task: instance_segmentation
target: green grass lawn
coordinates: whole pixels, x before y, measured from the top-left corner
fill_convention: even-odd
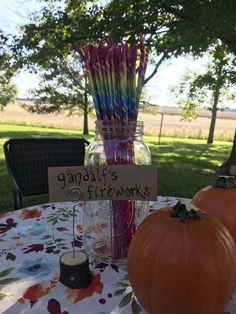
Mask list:
[[[210,145],[204,140],[183,139],[171,138],[162,138],[161,144],[157,145],[158,137],[146,136],[145,141],[152,153],[152,163],[157,166],[158,190],[158,195],[168,195],[186,197],[191,198],[199,189],[212,183],[215,177],[214,173],[215,169],[223,163],[229,155],[233,143],[225,142],[216,142]],[[5,212],[13,209],[12,195],[10,183],[6,169],[3,151],[3,143],[12,137],[83,137],[82,133],[77,131],[47,128],[23,126],[0,124],[0,211]],[[43,196],[39,196],[35,198],[27,198],[26,205],[27,206],[47,201],[47,197]],[[91,141],[94,135],[91,135],[85,138]]]

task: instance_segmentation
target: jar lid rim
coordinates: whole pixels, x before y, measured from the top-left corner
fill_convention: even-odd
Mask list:
[[[129,120],[95,120],[95,124],[105,124],[103,125],[110,124],[118,125],[123,124],[130,124],[143,125],[144,123],[143,121]]]

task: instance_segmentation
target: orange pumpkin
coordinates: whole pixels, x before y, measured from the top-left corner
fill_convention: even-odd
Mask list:
[[[222,314],[233,292],[236,282],[236,251],[235,244],[231,235],[225,226],[215,217],[202,211],[199,220],[199,213],[192,209],[187,211],[185,205],[179,202],[173,208],[165,207],[149,215],[139,226],[131,242],[128,254],[127,263],[128,275],[134,292],[139,302],[149,314]]]
[[[202,189],[193,197],[192,202],[194,205],[200,208],[217,217],[228,229],[231,233],[236,243],[236,181],[235,177],[231,176],[218,176],[214,185],[206,187]]]

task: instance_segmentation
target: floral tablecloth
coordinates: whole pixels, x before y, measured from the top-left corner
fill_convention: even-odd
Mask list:
[[[117,314],[145,313],[137,302],[129,283],[125,267],[119,267],[102,263],[89,262],[92,273],[92,280],[87,289],[70,289],[62,285],[59,281],[59,258],[62,253],[72,249],[73,244],[78,250],[83,249],[82,230],[82,203],[49,203],[12,212],[0,216],[0,313],[18,314],[22,313],[81,314],[106,314],[110,313]],[[170,197],[158,197],[158,201],[150,203],[150,212],[157,209],[168,203],[176,203],[176,198]],[[234,294],[224,314],[236,314],[236,296]],[[71,227],[74,206],[76,214],[76,233],[74,241],[72,238]]]

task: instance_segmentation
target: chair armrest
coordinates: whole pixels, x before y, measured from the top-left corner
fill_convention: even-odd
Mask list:
[[[8,142],[9,141],[5,142],[3,146],[4,150],[5,158],[6,163],[9,176],[11,181],[13,192],[14,206],[15,210],[23,207],[23,195],[16,181],[11,169],[9,156],[8,149]]]

